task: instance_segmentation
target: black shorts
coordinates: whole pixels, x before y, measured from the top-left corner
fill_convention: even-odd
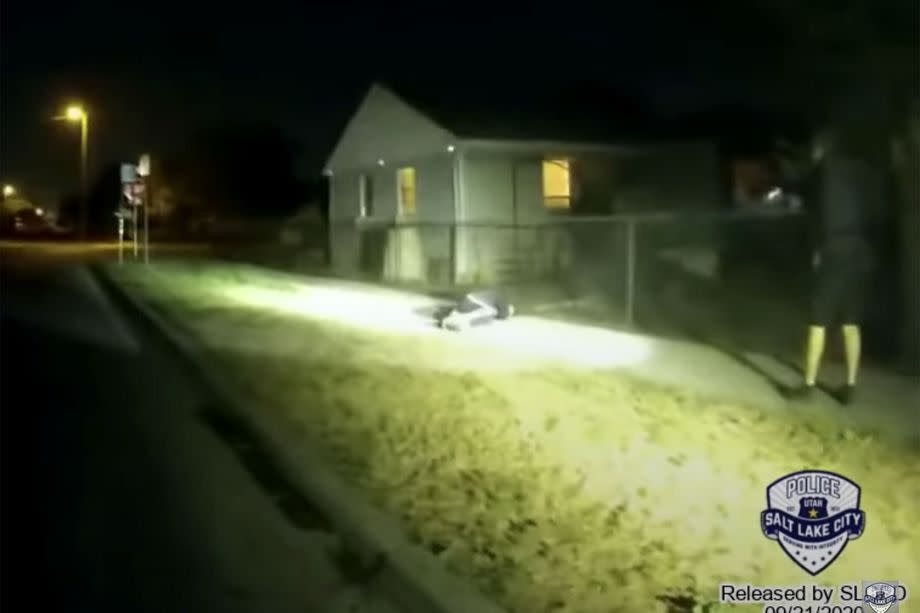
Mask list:
[[[849,325],[859,325],[863,315],[866,287],[868,281],[867,276],[857,267],[836,264],[819,268],[816,274],[816,284],[812,299],[812,311],[810,321],[811,325],[826,327]]]

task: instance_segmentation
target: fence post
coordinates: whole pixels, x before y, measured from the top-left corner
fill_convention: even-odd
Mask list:
[[[625,314],[626,324],[631,327],[634,323],[635,281],[636,258],[635,231],[635,220],[631,218],[627,220],[626,255],[626,295]]]
[[[449,273],[448,277],[450,286],[455,286],[457,278],[457,269],[456,271],[457,262],[456,251],[457,247],[456,224],[457,223],[453,222],[449,224],[449,257],[448,259]]]

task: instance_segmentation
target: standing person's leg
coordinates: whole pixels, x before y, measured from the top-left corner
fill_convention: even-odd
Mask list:
[[[804,349],[803,361],[802,384],[800,388],[796,390],[795,395],[802,396],[809,396],[815,389],[826,342],[826,328],[833,324],[837,300],[837,293],[833,276],[826,268],[820,267],[816,273]]]
[[[842,335],[846,367],[846,380],[842,390],[840,400],[845,404],[852,403],[859,371],[861,358],[861,326],[864,304],[864,297],[868,280],[867,275],[847,270],[846,289],[841,311]]]
[[[803,378],[805,387],[810,389],[815,387],[826,343],[826,326],[810,323],[808,329],[806,339],[804,355]]]
[[[856,323],[842,325],[842,331],[847,372],[846,386],[853,387],[856,385],[860,362],[861,354],[861,327]]]

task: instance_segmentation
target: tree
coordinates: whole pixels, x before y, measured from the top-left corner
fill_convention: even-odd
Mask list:
[[[224,215],[255,217],[275,217],[288,214],[304,201],[307,186],[296,174],[300,151],[298,146],[272,124],[257,123],[227,123],[206,128],[193,136],[182,154],[173,156],[163,163],[161,182],[170,189],[178,217],[187,219],[201,216]]]
[[[87,229],[90,236],[99,237],[113,237],[116,230],[116,223],[114,215],[119,205],[121,197],[120,164],[109,164],[90,182],[86,198],[87,214]],[[74,227],[78,225],[80,217],[81,197],[79,193],[72,193],[65,196],[61,201],[59,209],[59,220],[63,225]]]

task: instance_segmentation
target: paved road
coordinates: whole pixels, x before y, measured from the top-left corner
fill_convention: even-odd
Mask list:
[[[76,260],[81,261],[118,258],[119,246],[118,241],[96,241],[90,242],[64,241],[16,240],[4,239],[0,241],[0,253],[7,257],[25,257],[32,259],[38,258],[42,261],[53,259],[72,262]],[[173,243],[151,242],[150,247],[151,257],[189,256],[208,254],[213,248],[206,243]],[[126,242],[121,250],[126,262],[134,259],[133,245]],[[138,255],[138,259],[143,259],[143,251],[141,247]]]
[[[3,606],[48,611],[371,611],[388,612],[393,609],[367,589],[348,582],[326,553],[334,537],[320,529],[305,531],[290,524],[228,448],[196,415],[208,395],[184,375],[164,346],[122,317],[84,267],[33,255],[12,258],[4,252],[0,261],[0,306],[3,513]]]

